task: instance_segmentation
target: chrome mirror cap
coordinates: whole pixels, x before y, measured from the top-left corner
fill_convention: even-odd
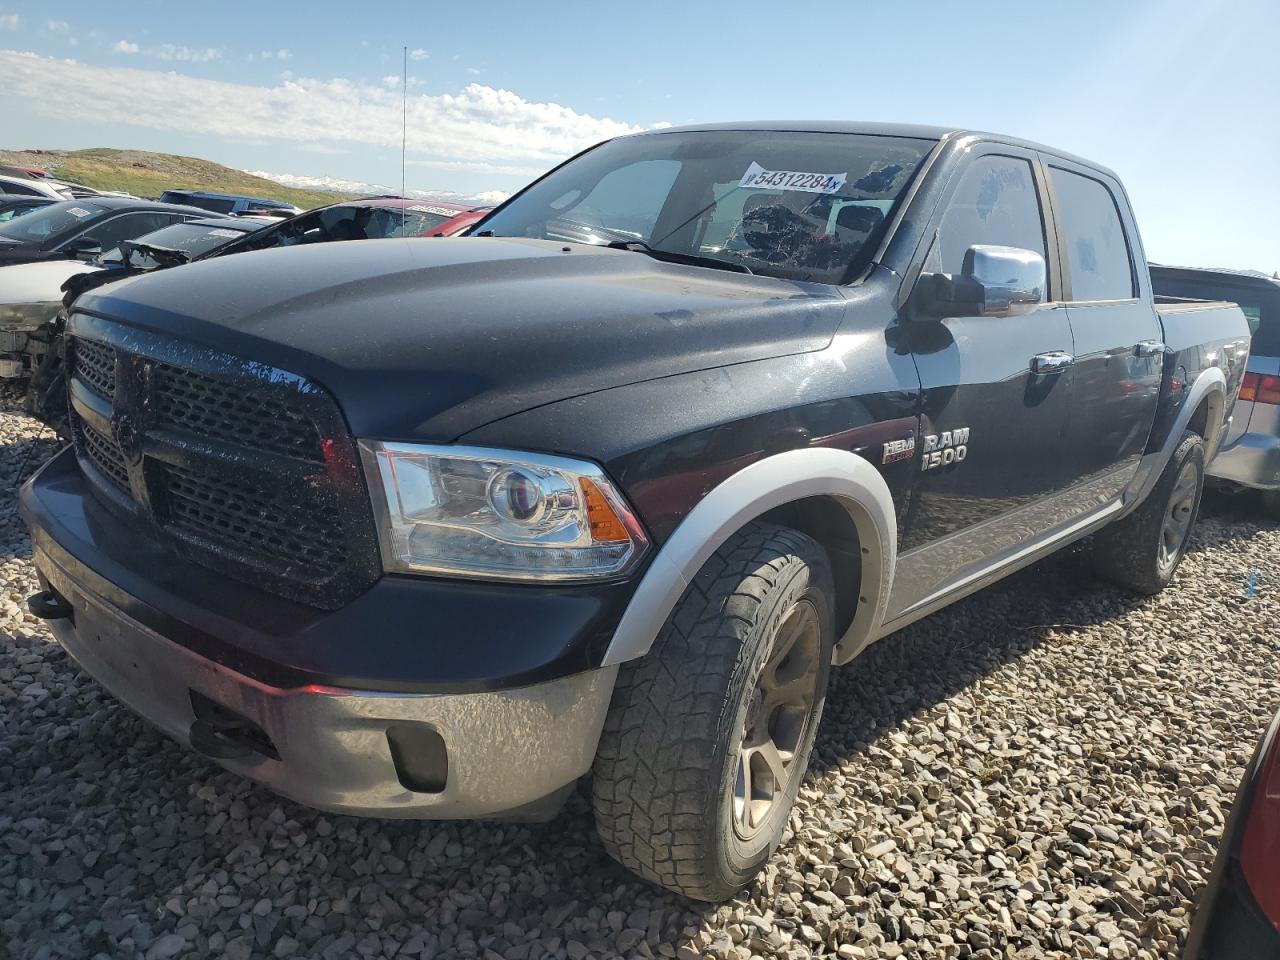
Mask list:
[[[1046,279],[1046,264],[1043,256],[1033,251],[1011,246],[976,244],[967,249],[963,264],[963,275],[974,282],[981,288],[983,295],[979,313],[984,316],[1001,315],[1025,312],[1045,299]]]

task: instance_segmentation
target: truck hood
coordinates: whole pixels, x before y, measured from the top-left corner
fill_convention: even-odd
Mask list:
[[[110,283],[80,296],[76,308],[303,375],[335,394],[356,436],[446,442],[488,422],[547,403],[624,384],[826,347],[843,317],[845,301],[838,288],[659,262],[639,253],[538,240],[503,238],[370,240],[278,249],[215,258]]]

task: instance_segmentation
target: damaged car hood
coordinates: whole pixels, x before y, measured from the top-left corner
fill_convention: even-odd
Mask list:
[[[826,347],[840,322],[846,303],[838,288],[660,262],[640,253],[549,241],[506,238],[441,238],[334,243],[270,250],[208,260],[111,283],[79,297],[76,309],[302,375],[335,394],[356,436],[446,442],[485,423],[547,403],[624,384]]]

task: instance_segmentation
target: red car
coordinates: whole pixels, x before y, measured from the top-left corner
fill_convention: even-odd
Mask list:
[[[434,237],[446,237],[459,235],[484,218],[494,208],[491,206],[479,206],[467,208],[451,219],[439,225],[430,235]]]
[[[1247,767],[1221,841],[1214,868],[1199,903],[1184,954],[1185,960],[1251,960],[1280,957],[1280,713],[1275,715]]]

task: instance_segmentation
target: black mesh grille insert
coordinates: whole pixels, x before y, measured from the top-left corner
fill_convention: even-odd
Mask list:
[[[261,392],[246,390],[244,382],[227,382],[193,371],[159,363],[154,368],[156,424],[176,428],[206,437],[269,452],[322,462],[323,454],[320,435],[308,417],[285,397],[265,397]]]
[[[230,478],[196,474],[179,466],[165,465],[166,525],[274,571],[285,567],[295,579],[318,582],[326,580],[340,568],[346,559],[342,538],[342,519],[336,507],[318,502],[318,498],[292,495],[286,488],[274,488]]]
[[[86,423],[80,422],[77,426],[77,435],[80,441],[80,447],[97,469],[118,488],[128,494],[131,488],[125,460],[119,447],[112,438],[104,435]]]
[[[95,393],[107,400],[113,399],[115,382],[115,351],[110,346],[90,340],[78,339],[74,341],[74,365],[77,378]]]
[[[270,592],[323,608],[336,608],[369,587],[380,574],[376,533],[355,445],[332,398],[319,387],[295,375],[240,358],[200,350],[168,336],[73,312],[69,322],[70,373],[80,387],[70,395],[77,454],[89,480],[132,501],[138,518],[154,520],[138,536],[154,535],[185,559]],[[127,462],[105,422],[136,430],[140,455],[138,468]],[[107,508],[122,507],[118,497],[103,497]],[[140,483],[136,497],[130,479]]]

